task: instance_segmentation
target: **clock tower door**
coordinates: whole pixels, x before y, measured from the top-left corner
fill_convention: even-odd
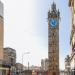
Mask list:
[[[48,16],[48,54],[49,64],[48,71],[48,75],[59,75],[59,9],[57,12],[56,8],[56,4],[54,2],[51,7],[51,12],[49,9]]]

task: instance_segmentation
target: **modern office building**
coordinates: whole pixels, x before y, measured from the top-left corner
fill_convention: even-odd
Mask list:
[[[4,48],[4,64],[8,64],[12,66],[14,66],[16,63],[16,50],[8,47],[6,48]]]
[[[9,70],[10,68],[10,73],[14,74],[14,73],[16,70],[15,66],[16,64],[16,50],[8,47],[4,48],[4,55],[3,66],[6,68],[4,70],[6,74],[8,72],[9,74]]]
[[[59,10],[56,9],[56,5],[53,1],[52,7],[51,5],[51,10],[48,11],[48,54],[49,64],[48,71],[48,75],[59,75],[59,24],[60,14]]]

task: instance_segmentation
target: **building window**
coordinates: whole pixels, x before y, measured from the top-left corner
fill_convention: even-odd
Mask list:
[[[13,58],[11,58],[11,65],[13,65]]]

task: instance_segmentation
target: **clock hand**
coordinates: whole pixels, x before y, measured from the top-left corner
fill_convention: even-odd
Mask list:
[[[53,21],[52,24],[53,25],[54,25]]]
[[[52,24],[55,25],[55,21],[53,21]]]
[[[55,22],[54,20],[54,24],[55,26]]]

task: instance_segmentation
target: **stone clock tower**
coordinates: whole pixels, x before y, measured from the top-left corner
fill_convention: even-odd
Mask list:
[[[60,14],[59,10],[56,9],[56,5],[53,1],[53,3],[51,7],[51,12],[49,9],[48,16],[48,52],[49,64],[48,71],[48,75],[59,75],[59,22]]]

